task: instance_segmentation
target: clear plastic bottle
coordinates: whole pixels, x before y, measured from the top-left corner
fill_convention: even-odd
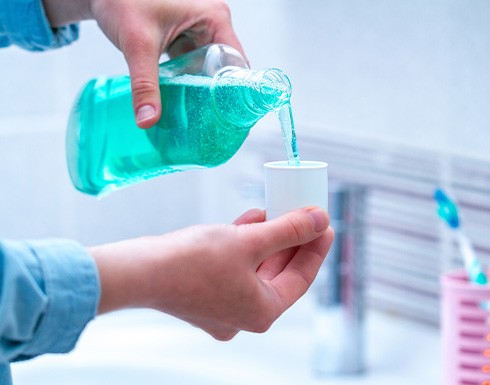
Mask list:
[[[129,76],[99,78],[89,81],[82,90],[71,111],[66,139],[68,168],[72,182],[78,190],[91,195],[101,195],[128,185],[160,175],[184,170],[217,166],[229,160],[240,148],[253,125],[270,111],[276,110],[289,103],[291,92],[290,82],[283,72],[277,69],[255,70],[249,69],[246,62],[235,49],[221,44],[213,44],[196,50],[160,65],[160,86],[162,105],[162,117],[156,125],[146,130],[137,127],[133,111]]]

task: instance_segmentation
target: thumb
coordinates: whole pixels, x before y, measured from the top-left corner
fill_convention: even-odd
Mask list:
[[[256,254],[256,262],[260,264],[272,254],[294,247],[306,244],[324,235],[329,225],[330,220],[327,212],[320,208],[316,207],[309,207],[293,211],[275,219],[261,223],[256,224],[252,227],[244,229],[250,231],[249,235],[253,235],[254,246],[261,252]]]
[[[156,124],[160,118],[162,109],[160,97],[158,64],[160,53],[156,44],[150,41],[146,42],[140,41],[135,44],[130,44],[124,54],[129,67],[134,112],[137,125],[141,128],[149,128]]]

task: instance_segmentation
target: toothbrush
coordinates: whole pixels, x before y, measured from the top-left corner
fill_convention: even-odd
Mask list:
[[[466,271],[468,275],[468,280],[476,284],[485,285],[488,281],[475,252],[470,240],[463,232],[456,204],[446,195],[442,189],[437,189],[434,194],[434,198],[438,205],[438,215],[449,227],[453,231],[457,238],[460,252],[463,257]]]

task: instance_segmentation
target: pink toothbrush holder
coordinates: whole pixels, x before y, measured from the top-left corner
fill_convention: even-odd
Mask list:
[[[486,305],[490,304],[490,285],[481,285],[470,283],[464,270],[458,270],[443,274],[441,278],[441,325],[442,329],[443,369],[444,385],[490,385],[490,312]]]

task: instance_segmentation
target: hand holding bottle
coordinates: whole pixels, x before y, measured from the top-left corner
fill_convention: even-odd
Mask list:
[[[133,105],[138,126],[142,128],[149,128],[157,122],[161,115],[161,106],[158,75],[158,61],[163,52],[168,52],[171,57],[177,56],[194,48],[211,43],[225,43],[237,49],[243,54],[243,49],[232,27],[229,9],[224,0],[207,0],[203,1],[183,0],[44,0],[43,2],[52,27],[60,26],[86,19],[95,19],[110,41],[123,52],[129,67],[133,97]]]
[[[333,231],[329,224],[328,214],[321,209],[312,207],[295,211],[273,220],[265,222],[265,211],[256,209],[247,212],[230,225],[196,226],[160,236],[140,238],[96,247],[89,250],[95,259],[99,270],[102,290],[99,313],[130,307],[149,307],[173,315],[198,327],[220,340],[229,340],[241,330],[264,332],[288,308],[305,293],[316,275],[333,240]]]

